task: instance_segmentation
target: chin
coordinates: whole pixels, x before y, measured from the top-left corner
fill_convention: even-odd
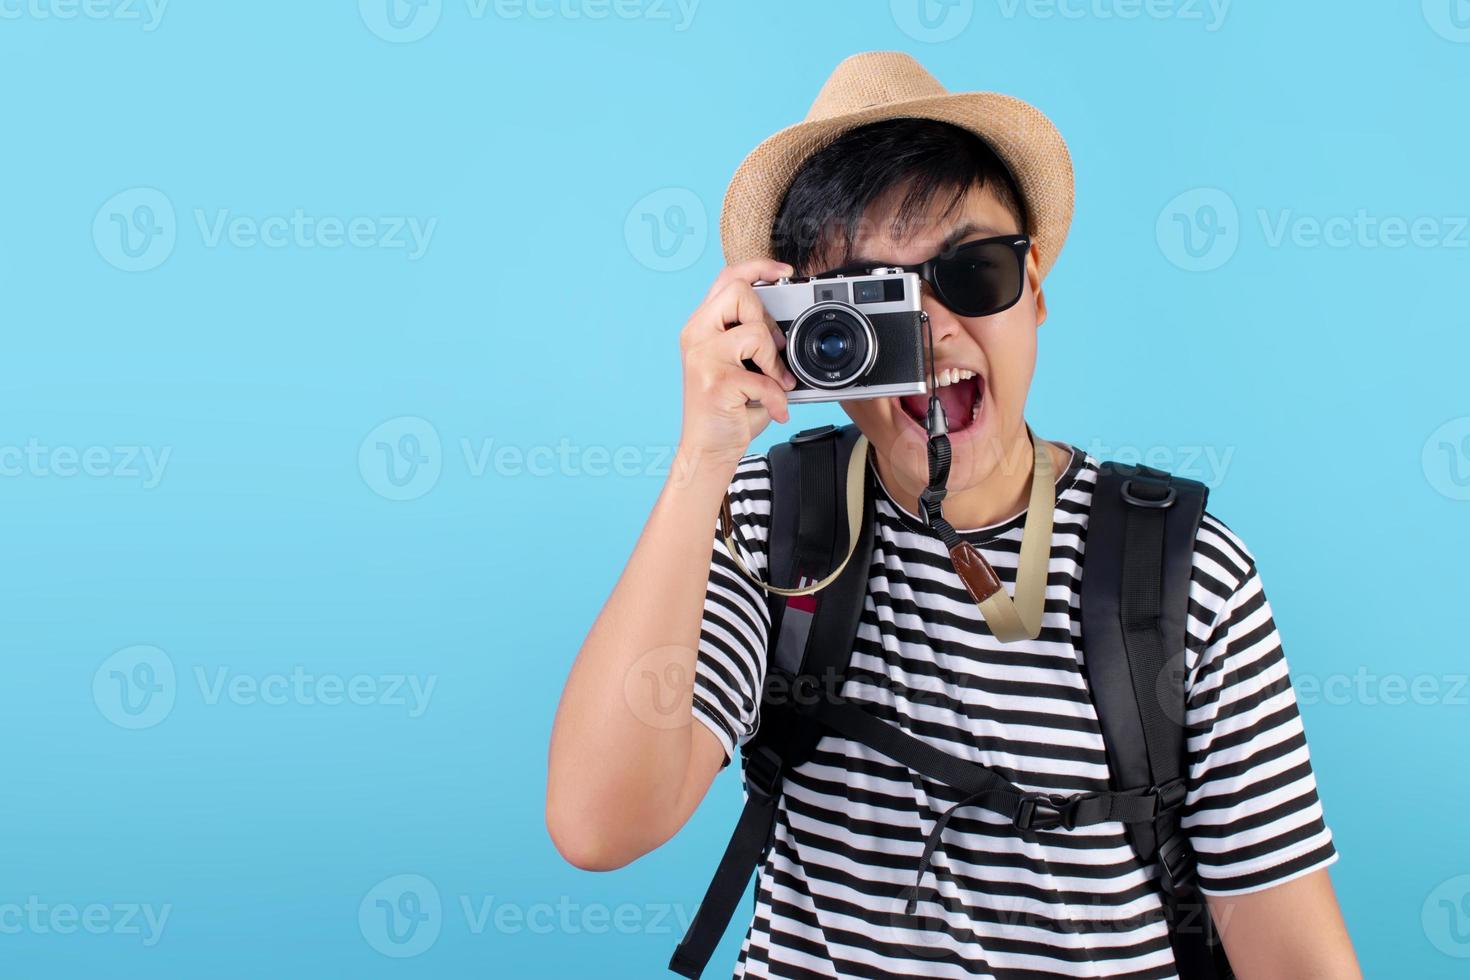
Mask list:
[[[939,372],[938,394],[945,413],[952,456],[948,488],[952,492],[979,485],[1006,464],[1007,432],[992,400],[986,397],[988,387],[983,373],[962,367]],[[927,445],[928,437],[924,422],[930,395],[880,399],[865,405],[849,404],[849,414],[885,454],[907,492],[916,493],[928,483]],[[886,431],[887,437],[872,438],[877,431]]]

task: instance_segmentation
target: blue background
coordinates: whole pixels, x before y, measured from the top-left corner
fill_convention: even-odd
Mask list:
[[[560,863],[542,827],[545,746],[560,685],[656,494],[680,415],[675,334],[721,264],[714,226],[726,179],[756,141],[798,118],[836,62],[859,49],[909,50],[951,88],[1004,90],[1044,109],[1069,141],[1077,169],[1077,220],[1053,276],[1029,418],[1040,433],[1113,456],[1130,447],[1213,485],[1212,507],[1257,556],[1297,680],[1326,684],[1303,708],[1329,822],[1343,855],[1333,875],[1368,975],[1464,976],[1470,949],[1441,905],[1470,893],[1466,604],[1470,411],[1465,163],[1470,11],[1465,4],[1234,3],[1221,21],[1192,1],[1128,19],[1124,4],[962,2],[927,29],[911,3],[700,2],[687,22],[673,3],[629,0],[599,20],[594,0],[486,9],[444,0],[396,30],[377,1],[170,3],[152,30],[113,0],[66,20],[67,0],[6,0],[0,33],[6,126],[0,165],[2,568],[0,975],[129,977],[658,975],[735,819],[739,781],[727,771],[685,833],[625,871],[594,877]],[[329,247],[304,232],[275,247],[207,234],[220,214],[257,223],[300,210],[314,220],[367,218],[362,245]],[[1309,222],[1362,212],[1374,220],[1427,218],[1420,244],[1312,244]],[[376,901],[407,894],[422,931],[397,944]],[[422,256],[393,246],[395,218],[437,222]],[[170,909],[152,945],[123,919],[127,903]],[[435,686],[420,713],[393,684],[406,676]],[[1396,704],[1389,676],[1438,692]],[[96,902],[111,925],[79,930],[75,917]],[[807,407],[796,426],[834,420],[836,410]],[[353,682],[365,703],[320,703]],[[143,449],[168,460],[155,481],[141,463]],[[271,687],[300,669],[302,690]],[[716,960],[734,960],[734,930]]]

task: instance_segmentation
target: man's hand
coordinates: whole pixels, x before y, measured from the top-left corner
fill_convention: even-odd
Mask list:
[[[693,313],[680,335],[684,382],[683,427],[680,440],[681,453],[699,458],[738,459],[773,418],[783,423],[789,420],[786,393],[794,387],[795,379],[780,357],[786,339],[760,301],[752,283],[792,275],[791,266],[769,260],[754,260],[726,268],[716,279],[701,306]],[[749,371],[742,362],[753,361],[761,372]]]

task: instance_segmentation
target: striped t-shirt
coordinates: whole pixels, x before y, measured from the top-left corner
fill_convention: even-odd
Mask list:
[[[756,910],[735,971],[743,977],[1176,977],[1153,866],[1140,866],[1119,822],[1021,835],[1003,816],[973,805],[956,810],[926,871],[913,915],[904,910],[926,837],[959,794],[853,741],[828,733],[813,758],[786,776],[768,858],[759,873]],[[868,590],[843,695],[911,734],[1001,773],[1028,791],[1070,794],[1108,790],[1106,751],[1084,677],[1079,597],[1090,502],[1099,460],[1069,446],[1072,458],[1058,480],[1043,626],[1037,639],[1003,644],[992,637],[936,535],[876,482],[878,498]],[[1225,525],[1207,512],[1197,536],[1189,596],[1187,654],[1188,793],[1183,826],[1190,834],[1204,891],[1221,896],[1263,889],[1326,866],[1337,858],[1320,806],[1301,723],[1278,636],[1252,555]],[[768,613],[761,593],[738,571],[717,536],[704,609],[694,711],[730,753],[753,734],[764,670]],[[764,579],[770,502],[769,466],[764,455],[747,455],[739,465],[729,493],[746,566]],[[1012,594],[1025,513],[990,527],[960,532],[988,558]]]

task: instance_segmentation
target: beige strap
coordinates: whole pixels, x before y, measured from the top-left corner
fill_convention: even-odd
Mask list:
[[[800,596],[812,594],[827,586],[840,575],[850,560],[860,533],[864,501],[863,492],[869,445],[867,437],[859,434],[849,459],[846,477],[846,500],[848,523],[848,550],[840,564],[825,578],[807,587],[790,589],[777,587],[763,582],[746,568],[733,537],[733,523],[730,512],[728,495],[723,499],[720,517],[720,532],[729,553],[739,570],[750,580],[766,592],[784,596]]]
[[[1046,443],[1036,438],[1027,425],[1035,456],[1027,515],[1024,525],[1016,582],[1014,602],[1002,586],[980,603],[981,612],[994,635],[1004,642],[1035,638],[1040,632],[1049,566],[1055,504],[1055,472]]]
[[[959,576],[976,602],[992,634],[1005,643],[1039,636],[1044,606],[1052,537],[1055,503],[1055,471],[1045,442],[1036,438],[1028,423],[1027,430],[1032,443],[1034,460],[1028,508],[1024,525],[1016,579],[1016,599],[1010,597],[989,562],[969,542],[961,541],[949,552]],[[785,589],[762,582],[744,565],[734,539],[728,494],[721,504],[720,532],[727,549],[738,569],[750,580],[766,592],[784,596],[809,595],[827,586],[843,572],[855,549],[863,508],[863,489],[869,444],[865,436],[859,436],[848,464],[846,487],[849,546],[841,563],[825,578],[805,588]]]

